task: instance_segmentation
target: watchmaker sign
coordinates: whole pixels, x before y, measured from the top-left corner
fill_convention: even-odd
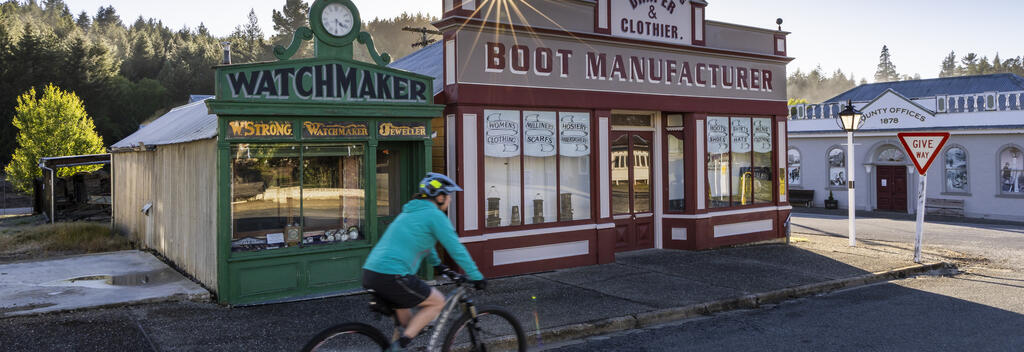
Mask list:
[[[690,44],[690,33],[692,29],[690,4],[683,0],[612,0],[611,5],[611,19],[612,34],[616,36],[645,40],[677,44],[681,43]]]

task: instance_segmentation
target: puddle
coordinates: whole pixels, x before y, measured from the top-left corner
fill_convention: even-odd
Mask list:
[[[170,268],[163,269],[145,272],[139,272],[116,275],[91,275],[72,278],[44,284],[44,286],[78,286],[94,288],[111,288],[117,286],[153,286],[177,280],[178,278],[178,273]]]

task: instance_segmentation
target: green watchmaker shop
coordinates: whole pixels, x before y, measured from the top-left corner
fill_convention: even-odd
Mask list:
[[[362,262],[406,200],[411,199],[417,180],[431,169],[433,138],[437,136],[431,120],[442,116],[444,105],[434,105],[433,78],[387,67],[389,55],[377,53],[369,34],[361,31],[358,9],[348,0],[316,0],[310,8],[310,27],[299,28],[289,48],[275,47],[276,62],[216,66],[216,96],[176,108],[114,146],[115,225],[124,232],[135,234],[143,247],[155,249],[217,294],[220,303],[241,304],[316,296],[360,287]],[[303,41],[314,41],[314,58],[292,59]],[[353,48],[364,45],[374,62],[368,63],[353,60]]]

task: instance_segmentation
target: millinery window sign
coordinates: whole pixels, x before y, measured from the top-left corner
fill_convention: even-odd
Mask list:
[[[556,116],[555,112],[538,112],[528,111],[523,113],[525,142],[524,147],[524,152],[525,156],[542,157],[554,156],[556,153]]]
[[[515,157],[519,155],[521,147],[520,130],[520,115],[519,111],[509,110],[485,110],[484,141],[484,151],[486,156],[504,158]]]

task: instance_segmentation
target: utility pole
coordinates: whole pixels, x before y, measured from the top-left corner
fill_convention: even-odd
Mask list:
[[[420,41],[415,42],[410,46],[415,47],[425,47],[438,40],[435,39],[428,39],[428,34],[435,35],[442,35],[443,33],[439,31],[429,29],[425,27],[418,27],[420,28],[406,26],[401,30],[411,32],[420,33],[421,37]]]

